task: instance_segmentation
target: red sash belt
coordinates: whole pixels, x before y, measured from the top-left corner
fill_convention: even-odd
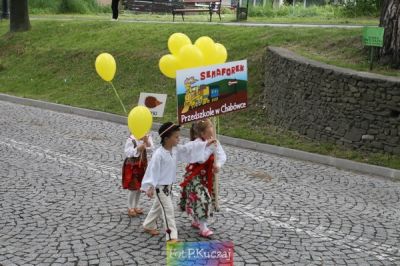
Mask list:
[[[207,176],[207,183],[206,185],[209,193],[212,195],[213,189],[213,173],[214,155],[212,154],[205,163],[200,164],[198,163],[189,164],[186,168],[186,170],[189,175],[185,176],[184,181],[179,184],[183,188],[187,186],[193,179],[195,177],[199,175],[205,176],[201,174],[201,170],[205,170],[206,171],[205,175]]]

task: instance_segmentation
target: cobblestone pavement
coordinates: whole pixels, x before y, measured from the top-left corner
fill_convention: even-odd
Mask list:
[[[126,214],[126,191],[121,189],[119,178],[125,140],[128,134],[126,126],[9,103],[0,102],[0,265],[161,265],[165,264],[165,242],[162,236],[152,238],[142,232],[141,227],[144,217],[130,219]],[[222,211],[216,215],[212,224],[216,240],[232,240],[235,246],[235,265],[400,265],[400,183],[376,177],[357,174],[321,165],[225,146],[229,159],[221,174],[221,189]],[[186,241],[201,241],[196,232],[191,228],[186,216],[177,210],[177,222],[180,238]],[[147,198],[141,197],[142,206],[148,211],[151,203]]]

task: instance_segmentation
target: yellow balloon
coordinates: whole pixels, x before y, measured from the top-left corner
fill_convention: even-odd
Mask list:
[[[193,68],[201,66],[205,65],[204,64],[204,57],[200,49],[194,45],[190,44],[186,45],[180,49],[180,50],[178,58],[180,63],[180,65],[183,69],[188,68]]]
[[[103,54],[98,55],[95,62],[95,67],[98,74],[103,80],[108,81],[112,81],[115,75],[116,71],[116,63],[114,58],[111,54],[105,53],[101,53]]]
[[[195,45],[197,47],[202,51],[204,57],[204,61],[205,65],[209,65],[214,64],[215,60],[214,58],[215,58],[217,51],[215,43],[211,38],[206,36],[202,36],[196,40]]]
[[[177,56],[178,55],[181,48],[186,45],[192,44],[192,43],[189,37],[186,35],[182,33],[175,33],[171,35],[168,40],[168,46],[169,50],[172,54]]]
[[[216,55],[215,59],[217,64],[221,64],[226,62],[228,56],[226,48],[221,44],[219,43],[217,43],[215,44],[216,48]]]
[[[133,136],[137,139],[140,139],[146,135],[150,130],[152,126],[153,117],[150,111],[147,107],[143,106],[135,106],[130,112],[128,116],[128,126],[129,130]]]
[[[170,78],[176,78],[176,72],[180,67],[179,61],[177,57],[171,54],[167,54],[169,55],[164,55],[159,61],[159,67],[161,72],[166,76]]]

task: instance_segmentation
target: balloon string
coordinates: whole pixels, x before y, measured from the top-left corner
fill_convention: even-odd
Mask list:
[[[139,155],[140,159],[139,164],[139,168],[140,168],[142,163],[143,157],[144,152],[142,150],[140,153],[140,157]]]
[[[117,92],[117,91],[114,86],[112,82],[110,80],[110,83],[120,103],[126,115],[127,113],[126,109],[125,107]]]
[[[215,139],[219,140],[218,139],[218,135],[220,134],[220,128],[219,117],[217,116],[218,117],[213,117],[213,122],[215,129]]]
[[[217,138],[218,140],[218,135],[220,135],[220,121],[218,116],[217,119]]]

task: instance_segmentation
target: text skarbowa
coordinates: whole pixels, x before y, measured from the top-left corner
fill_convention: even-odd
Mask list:
[[[245,109],[247,105],[246,103],[238,103],[240,104],[234,103],[230,103],[229,105],[225,103],[225,104],[220,107],[222,108],[216,109],[212,109],[210,106],[209,110],[203,110],[200,112],[195,111],[195,114],[189,115],[187,115],[181,114],[181,120],[183,123],[192,121],[205,118],[210,117],[221,114],[238,110],[243,109]]]

